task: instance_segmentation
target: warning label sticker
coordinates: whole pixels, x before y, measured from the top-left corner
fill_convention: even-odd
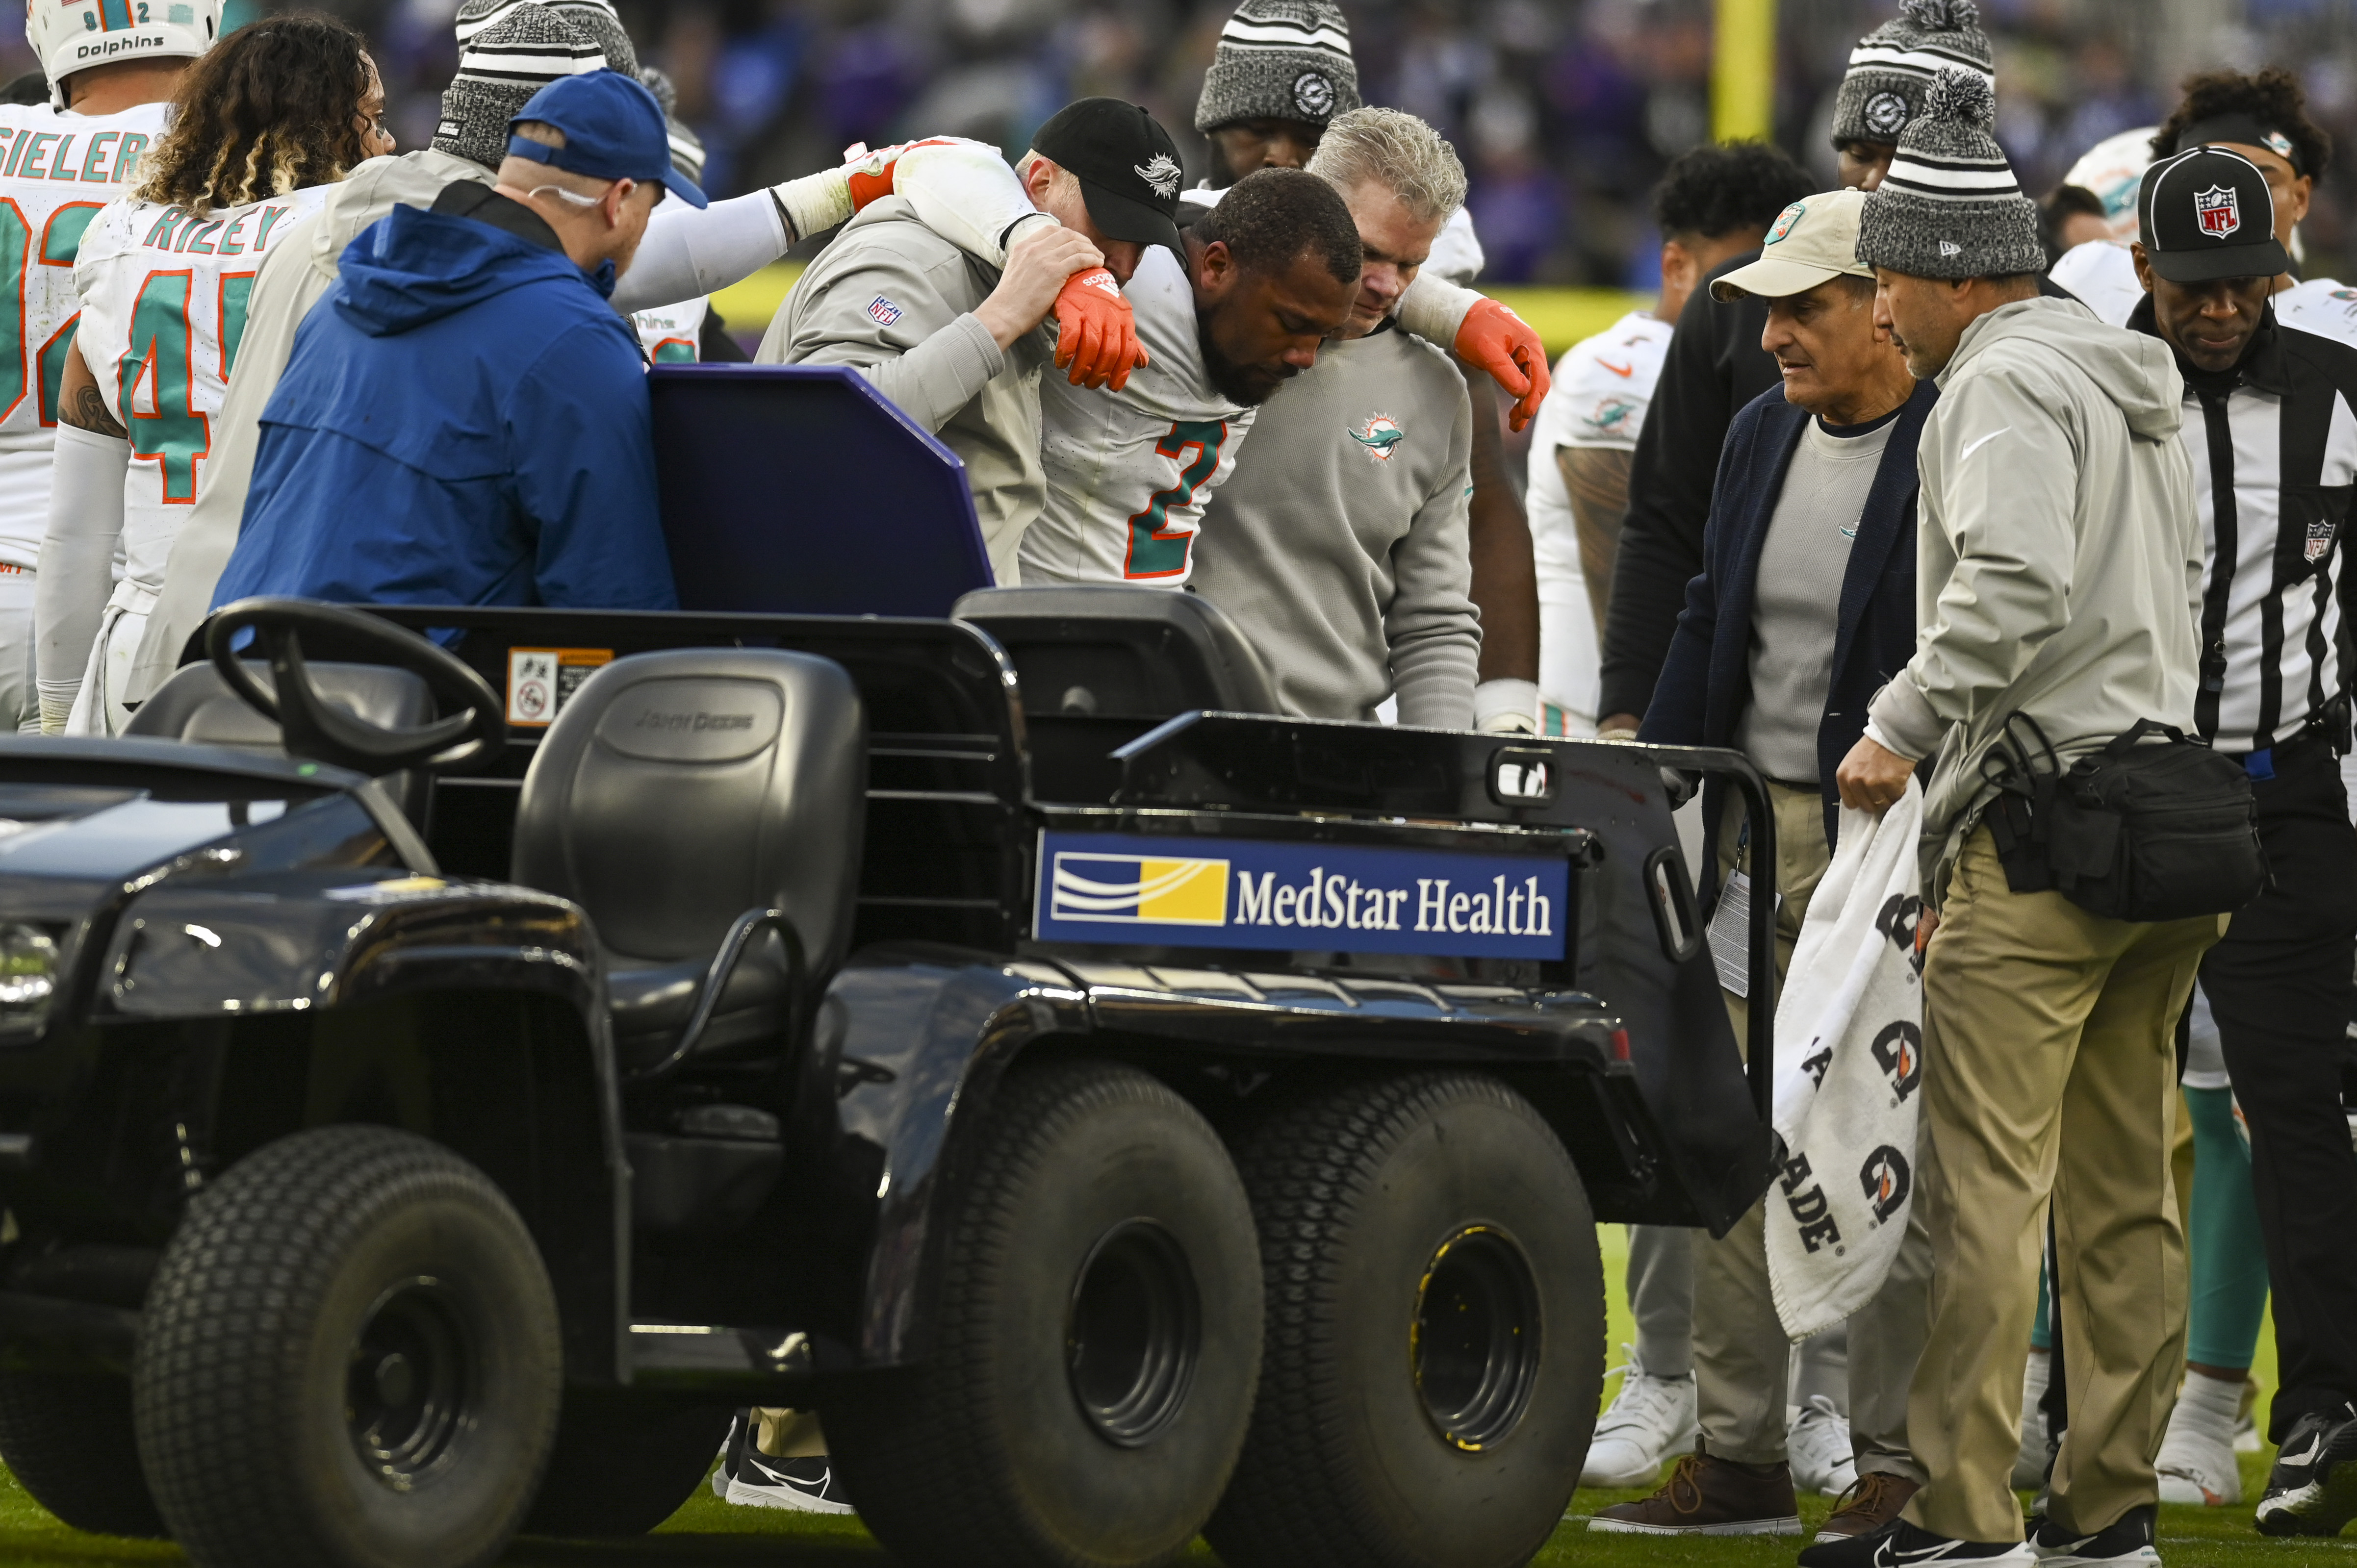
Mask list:
[[[580,684],[615,658],[611,649],[542,649],[514,648],[510,650],[506,698],[506,721],[512,725],[544,727],[551,724]]]

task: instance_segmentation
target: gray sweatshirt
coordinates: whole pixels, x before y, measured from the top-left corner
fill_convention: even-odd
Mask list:
[[[1047,327],[1037,328],[1004,354],[973,313],[996,285],[999,274],[921,222],[909,199],[894,196],[877,199],[851,220],[802,274],[771,324],[755,358],[759,362],[851,364],[917,424],[938,435],[963,462],[982,535],[999,584],[1017,584],[1017,553],[1023,534],[1041,510],[1047,488],[1040,459],[1039,379],[1054,350]]]
[[[1926,886],[1943,892],[1945,871],[1994,791],[1979,767],[2016,710],[2034,717],[2067,764],[2147,717],[2190,730],[2198,672],[2198,619],[2203,547],[2179,426],[2183,386],[2168,347],[2157,338],[2105,326],[2078,303],[2042,297],[2007,305],[1972,323],[1938,382],[1943,392],[1921,434],[1918,563],[1920,641],[1914,657],[1869,704],[1872,725],[1901,756],[1937,757],[1926,800]]]
[[[1395,691],[1403,725],[1469,729],[1481,629],[1472,600],[1467,521],[1471,409],[1462,376],[1439,350],[1394,325],[1362,338],[1323,343],[1314,367],[1287,383],[1259,410],[1254,441],[1238,455],[1234,474],[1211,497],[1196,547],[1192,588],[1233,618],[1273,671],[1285,710],[1303,716],[1365,721]]]

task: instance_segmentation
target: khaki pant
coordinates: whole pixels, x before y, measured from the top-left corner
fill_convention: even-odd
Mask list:
[[[2023,1369],[2050,1194],[2059,1252],[2052,1289],[2061,1304],[2070,1423],[2052,1478],[2051,1518],[2072,1534],[2096,1532],[2158,1496],[2154,1463],[2181,1373],[2187,1292],[2184,1237],[2170,1172],[2178,1103],[2173,1033],[2201,956],[2225,928],[2223,917],[2139,925],[2093,916],[2056,893],[2011,893],[1985,826],[1967,840],[1927,954],[1922,1206],[1936,1257],[1930,1337],[1911,1386],[1910,1429],[1930,1481],[1905,1509],[1911,1521],[1940,1535],[1991,1543],[2020,1541],[2022,1520],[2008,1481],[2017,1451]]]
[[[1764,1244],[1764,1197],[1717,1241],[1695,1232],[1694,1355],[1703,1444],[1711,1455],[1740,1463],[1769,1464],[1786,1460],[1786,1391],[1792,1348],[1774,1308]],[[1923,1479],[1908,1441],[1908,1391],[1926,1331],[1931,1266],[1929,1238],[1918,1203],[1911,1208],[1906,1238],[1882,1291],[1850,1320],[1848,1337],[1849,1416],[1857,1469]],[[1777,967],[1780,979],[1787,969],[1811,897],[1831,862],[1821,796],[1814,789],[1795,789],[1770,783],[1777,842]],[[1735,841],[1744,814],[1737,800],[1721,823],[1718,855],[1722,875],[1738,865]],[[1725,997],[1739,1044],[1748,1044],[1748,1004],[1729,993]],[[1754,870],[1754,897],[1770,896]]]
[[[768,1456],[782,1458],[824,1456],[828,1451],[816,1412],[798,1412],[790,1408],[757,1407],[751,1412],[756,1421],[751,1443],[756,1451]]]

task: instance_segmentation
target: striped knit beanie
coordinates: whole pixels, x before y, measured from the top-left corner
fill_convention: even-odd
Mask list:
[[[1832,133],[1835,145],[1854,141],[1894,145],[1907,124],[1921,113],[1923,97],[1937,71],[1949,67],[1979,73],[1994,86],[1994,59],[1990,41],[1978,26],[1978,13],[1973,0],[1901,0],[1899,16],[1859,40],[1851,54],[1846,74],[1837,91]]]
[[[1995,104],[1990,81],[1975,70],[1943,69],[1924,94],[1922,113],[1900,133],[1895,156],[1880,185],[1865,198],[1857,252],[1860,263],[1916,276],[1958,279],[2043,272],[2047,259],[2039,237],[2036,207],[2022,192],[2003,152],[1991,134]]]
[[[609,0],[538,0],[543,5],[601,50],[610,69],[634,76],[640,68],[634,47]],[[456,21],[457,38],[462,48],[479,32],[495,26],[520,5],[533,4],[535,0],[462,0]]]
[[[1223,27],[1197,106],[1195,127],[1206,133],[1241,120],[1266,118],[1301,122],[1322,127],[1337,115],[1361,106],[1348,24],[1339,7],[1326,0],[1243,0]]]
[[[496,171],[507,155],[511,121],[541,88],[560,78],[607,69],[607,60],[597,47],[558,18],[554,9],[527,1],[508,5],[496,24],[475,32],[462,48],[458,70],[443,95],[442,115],[431,147]]]

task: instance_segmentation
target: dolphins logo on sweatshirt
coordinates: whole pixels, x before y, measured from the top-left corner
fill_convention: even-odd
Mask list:
[[[1356,429],[1347,431],[1351,438],[1364,448],[1372,459],[1380,462],[1389,462],[1395,447],[1405,440],[1405,432],[1395,420],[1387,414],[1376,413]]]

